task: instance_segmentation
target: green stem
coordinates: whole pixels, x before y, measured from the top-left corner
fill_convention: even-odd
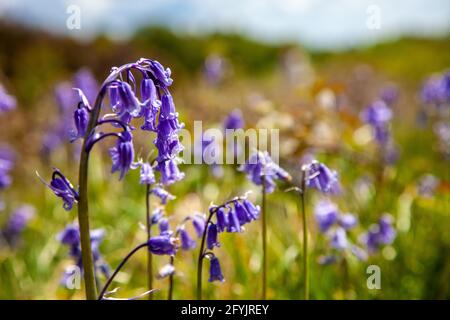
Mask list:
[[[203,265],[204,251],[206,236],[208,226],[212,217],[214,213],[214,211],[210,211],[209,217],[208,218],[205,224],[205,226],[202,237],[201,245],[199,251],[197,274],[197,300],[202,300],[202,273]]]
[[[172,300],[173,299],[173,295],[174,279],[174,274],[172,273],[169,277],[169,285],[168,296],[168,300]],[[174,256],[171,256],[170,259],[170,265],[174,266]]]
[[[267,234],[266,211],[266,185],[264,177],[263,176],[262,193],[262,209],[261,207],[262,214],[262,246],[263,252],[262,273],[262,299],[266,301],[267,293]]]
[[[97,123],[105,90],[103,88],[97,96],[94,108],[91,112],[88,126],[81,150],[79,172],[79,182],[78,218],[80,233],[80,241],[82,257],[82,262],[84,275],[86,299],[91,300],[95,300],[97,297],[97,291],[95,279],[94,263],[91,246],[90,233],[88,199],[88,174],[89,152],[86,151],[86,142],[88,137],[95,127]]]
[[[150,191],[151,185],[147,183],[146,188],[146,220],[147,240],[149,241],[151,237],[151,228],[152,226],[150,208]],[[153,273],[152,256],[153,256],[149,250],[148,249],[147,256],[147,277],[148,283],[147,283],[149,291],[153,289]],[[148,300],[152,300],[153,299],[153,295],[148,295]]]
[[[309,267],[308,244],[308,237],[307,222],[305,205],[306,191],[306,173],[304,169],[302,172],[301,201],[302,211],[303,237],[303,267],[304,289],[304,299],[309,301]]]

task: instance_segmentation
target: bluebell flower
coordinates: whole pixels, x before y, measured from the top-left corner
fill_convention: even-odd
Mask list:
[[[160,234],[163,235],[168,235],[172,234],[172,231],[171,233],[168,219],[163,217],[159,220],[159,224]]]
[[[393,222],[392,218],[389,214],[385,214],[379,219],[378,223],[371,226],[368,231],[361,236],[361,241],[366,247],[367,251],[371,254],[375,253],[381,246],[391,244],[394,240],[396,236],[396,231],[393,226]]]
[[[182,249],[184,250],[188,250],[192,249],[196,247],[196,241],[192,239],[188,232],[185,230],[184,226],[180,227],[179,228],[179,233],[181,244]]]
[[[156,126],[157,114],[161,105],[161,101],[158,98],[157,88],[154,83],[151,79],[143,79],[141,83],[141,94],[143,102],[142,105],[142,111],[144,118],[144,123],[140,129],[145,130],[156,132]]]
[[[74,203],[78,202],[79,196],[78,192],[74,188],[70,182],[60,171],[60,170],[55,168],[52,175],[52,179],[50,184],[46,183],[43,179],[39,177],[43,183],[49,187],[57,197],[60,197],[64,202],[63,206],[65,210],[70,211],[72,208]]]
[[[110,148],[109,152],[113,163],[111,171],[113,173],[119,170],[120,174],[120,179],[122,179],[127,172],[132,168],[134,161],[134,149],[132,141],[132,135],[130,131],[125,131],[121,133],[114,148]]]
[[[239,219],[237,215],[236,210],[233,209],[235,208],[228,207],[229,211],[228,212],[228,223],[227,232],[241,232],[242,228],[240,224]]]
[[[69,255],[74,261],[76,266],[83,272],[80,238],[80,234],[78,225],[74,224],[68,224],[63,231],[62,231],[57,235],[57,239],[63,244],[69,246]],[[94,265],[95,270],[96,274],[101,272],[107,279],[109,276],[109,267],[103,259],[99,249],[100,244],[104,237],[104,229],[95,229],[90,232],[91,247],[93,255]],[[64,272],[62,283],[65,284],[68,277],[72,273]]]
[[[209,274],[210,274],[209,278],[209,282],[217,281],[224,282],[224,280],[225,280],[221,270],[220,263],[217,257],[214,256],[210,258],[210,265]]]
[[[151,253],[158,255],[175,255],[178,248],[177,239],[168,235],[161,235],[157,236],[151,237],[148,243],[149,245],[148,247]]]
[[[314,160],[307,166],[306,187],[314,188],[324,193],[335,194],[340,194],[340,187],[337,172],[330,169],[324,164]]]
[[[392,110],[388,106],[383,100],[377,100],[364,109],[361,115],[363,121],[375,127],[380,126],[386,125],[392,118]]]
[[[164,214],[162,209],[160,208],[158,208],[154,210],[151,216],[151,224],[153,225],[158,224],[158,223],[163,216]]]
[[[151,184],[155,183],[155,177],[152,166],[149,163],[145,162],[143,163],[141,163],[140,176],[140,183],[143,184]]]
[[[3,236],[8,242],[9,244],[14,245],[16,244],[22,232],[25,228],[30,220],[35,216],[35,208],[30,205],[22,205],[15,209],[9,218],[6,226],[1,232]]]
[[[347,234],[345,229],[341,227],[336,227],[338,228],[333,229],[331,233],[330,240],[330,246],[335,249],[339,250],[343,250],[347,248],[348,245]]]
[[[4,87],[0,84],[0,114],[7,111],[10,111],[16,108],[17,102],[15,97],[7,93]]]
[[[226,230],[228,225],[229,225],[228,216],[225,208],[223,207],[222,207],[217,210],[216,215],[217,223],[217,227],[219,232],[222,232]]]
[[[171,159],[158,163],[157,170],[160,171],[161,175],[161,180],[162,184],[167,185],[172,184],[183,179],[185,175],[181,172],[180,171],[177,164],[175,159]]]
[[[345,229],[346,230],[352,229],[354,227],[358,224],[358,220],[356,216],[350,213],[346,213],[344,214],[340,214],[339,217],[339,225]]]
[[[203,71],[204,71],[204,75],[207,81],[213,85],[216,85],[220,83],[223,79],[225,71],[225,60],[221,57],[217,55],[209,55],[205,61]]]
[[[150,193],[155,195],[156,196],[161,200],[161,204],[165,205],[168,201],[175,199],[175,196],[171,194],[159,185],[156,186],[150,190]]]
[[[87,108],[83,107],[78,107],[74,112],[74,121],[76,130],[77,131],[72,133],[72,137],[71,142],[80,138],[84,138],[85,135],[88,127],[89,117],[89,113]]]
[[[325,232],[329,230],[333,225],[337,223],[339,214],[338,207],[334,203],[330,201],[322,200],[317,203],[314,209],[315,218],[319,226],[321,232]]]
[[[383,87],[380,93],[380,97],[386,104],[391,106],[397,101],[399,93],[397,87],[393,85],[390,85]]]
[[[219,247],[220,245],[220,243],[218,241],[218,230],[216,224],[212,223],[211,222],[208,226],[206,241],[207,245],[207,248],[211,250],[214,248],[212,247]]]
[[[275,184],[274,180],[281,180],[288,181],[292,178],[285,170],[280,167],[271,159],[269,154],[265,151],[266,152],[257,151],[249,157],[248,161],[244,165],[240,166],[239,170],[245,172],[249,180],[251,180],[254,184],[258,185],[262,185],[265,180],[266,193],[272,193],[275,189]]]
[[[150,68],[158,82],[160,84],[166,87],[170,87],[173,82],[171,78],[171,72],[170,68],[168,68],[164,69],[164,68],[158,61],[154,60],[146,60],[151,63],[150,64]]]
[[[202,238],[204,230],[205,230],[206,219],[204,215],[196,213],[192,218],[192,222],[193,226],[198,238]]]
[[[239,109],[233,109],[228,115],[224,121],[223,126],[225,130],[228,129],[234,130],[244,128],[245,123],[242,115],[242,111]]]

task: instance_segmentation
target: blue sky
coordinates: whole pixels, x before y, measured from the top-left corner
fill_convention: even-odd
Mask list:
[[[450,32],[450,1],[446,0],[258,0],[79,0],[39,0],[0,0],[0,17],[14,20],[60,34],[88,39],[103,31],[113,38],[120,39],[126,38],[137,28],[144,25],[164,25],[176,30],[192,33],[206,33],[214,31],[226,31],[241,32],[257,39],[272,42],[293,41],[305,44],[310,47],[325,49],[337,49],[366,44],[407,34],[431,36],[439,36]],[[66,27],[67,5],[77,4],[81,11],[81,30],[70,30]],[[379,9],[380,29],[369,29],[366,24],[370,14],[366,11],[373,6]]]

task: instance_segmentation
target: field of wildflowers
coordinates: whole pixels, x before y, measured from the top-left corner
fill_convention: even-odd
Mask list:
[[[450,291],[450,59],[450,39],[405,39],[364,49],[339,53],[309,52],[295,45],[274,46],[258,43],[239,36],[219,35],[191,38],[177,35],[163,29],[143,29],[125,44],[99,38],[90,43],[82,43],[2,23],[0,34],[3,48],[0,53],[0,299],[413,299],[450,299]],[[266,131],[275,132],[268,144],[260,134],[256,146],[249,145],[252,135]],[[247,138],[231,140],[236,132],[245,134]],[[196,124],[200,120],[203,128],[197,135]]]

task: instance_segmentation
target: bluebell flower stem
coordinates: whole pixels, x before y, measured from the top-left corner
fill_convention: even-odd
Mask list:
[[[173,298],[174,279],[174,273],[171,273],[169,277],[169,285],[168,296],[168,300],[172,300]],[[174,266],[174,256],[171,256],[170,259],[170,265]]]
[[[307,219],[305,206],[306,196],[306,170],[302,170],[301,203],[302,216],[303,232],[303,267],[304,289],[304,299],[309,301],[309,267],[308,244],[308,236]]]
[[[146,222],[147,236],[147,240],[149,241],[151,237],[151,230],[152,224],[151,220],[150,193],[151,185],[147,183],[146,188]],[[147,280],[148,290],[152,290],[153,288],[153,269],[152,254],[148,249],[147,258]],[[148,299],[151,300],[153,299],[153,295],[148,295]]]
[[[263,181],[262,186],[262,206],[261,210],[262,220],[262,247],[263,251],[262,272],[262,299],[266,301],[267,293],[267,234],[266,211],[266,184],[265,179],[266,178],[262,177]]]
[[[88,200],[88,173],[89,153],[86,149],[86,142],[90,134],[96,126],[99,115],[104,94],[104,89],[99,92],[99,93],[96,99],[95,106],[91,114],[86,134],[84,138],[80,157],[79,174],[79,180],[78,219],[80,234],[80,240],[85,287],[86,299],[91,300],[95,300],[97,297],[97,290],[96,286],[94,264],[91,246],[89,217]]]
[[[107,281],[104,286],[100,294],[97,299],[102,300],[107,291],[108,288],[118,273],[126,263],[136,252],[145,247],[148,247],[148,242],[146,242],[141,244],[136,247],[129,253],[127,255],[121,262]]]
[[[197,300],[202,300],[202,274],[203,260],[205,253],[205,245],[206,237],[208,226],[212,217],[214,213],[214,211],[210,211],[209,217],[208,218],[205,224],[205,227],[203,232],[201,244],[199,252],[198,262],[197,277]]]

